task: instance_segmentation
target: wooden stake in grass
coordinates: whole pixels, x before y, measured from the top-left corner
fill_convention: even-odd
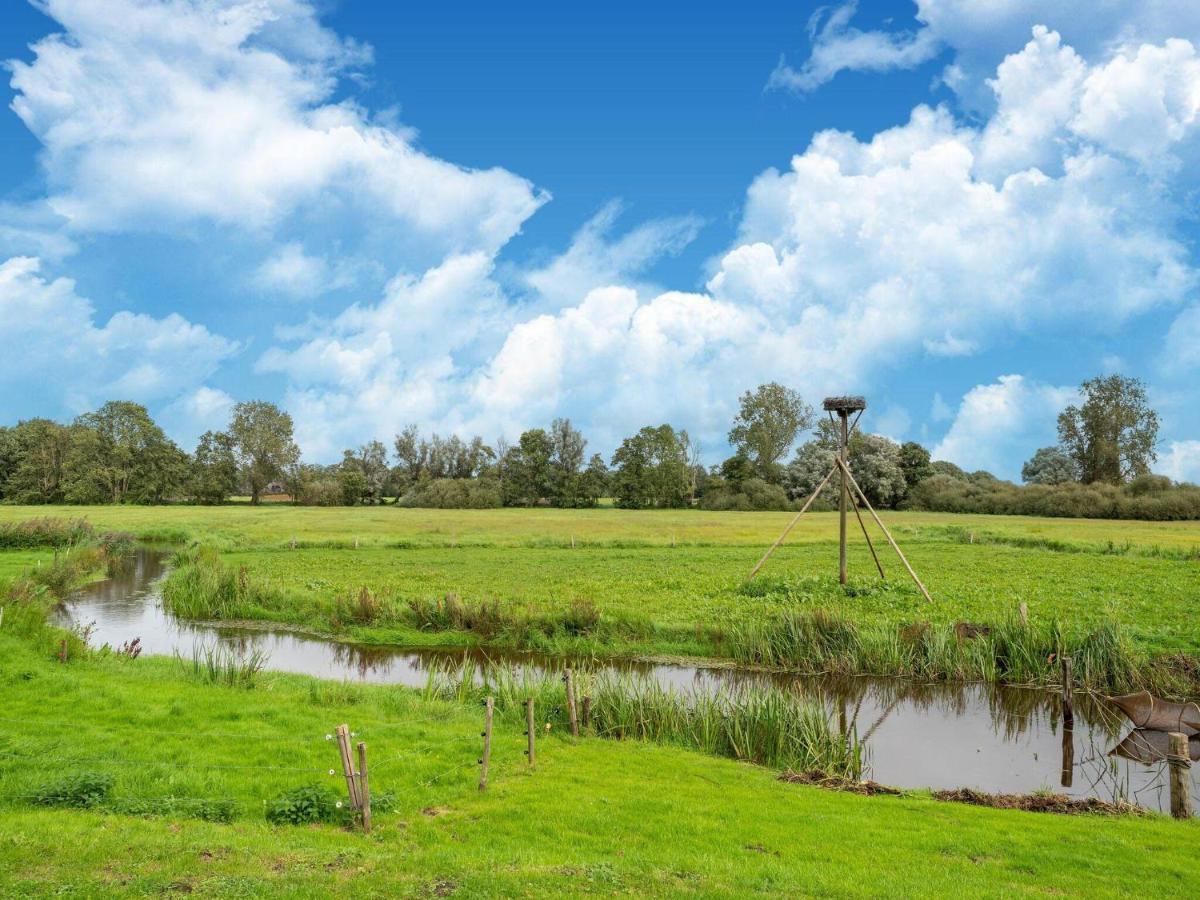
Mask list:
[[[535,702],[533,698],[529,698],[526,702],[527,738],[527,750],[525,751],[531,768],[535,767],[536,763],[536,737],[535,714]]]
[[[574,680],[572,670],[568,667],[564,673],[563,679],[566,687],[566,692],[568,711],[571,730],[574,737],[579,737],[579,729],[577,715]]]
[[[754,578],[773,553],[783,542],[787,536],[815,500],[838,469],[836,464],[818,485],[800,510],[789,523],[779,537],[765,553],[748,575],[746,580],[750,581]]]
[[[367,748],[365,742],[359,742],[357,746],[358,762],[358,782],[361,807],[361,816],[364,832],[370,833],[371,827],[371,812],[367,757]]]
[[[1022,601],[1019,605],[1019,616],[1022,627],[1028,627],[1028,604]]]
[[[68,659],[68,643],[66,639],[60,640],[59,659],[60,663],[65,664]]]
[[[357,780],[351,755],[348,724],[340,724],[335,730],[343,771],[347,784],[349,798],[352,808],[360,809],[360,801]]]
[[[1062,704],[1064,728],[1073,728],[1073,686],[1072,659],[1068,656],[1061,656],[1062,684]]]
[[[492,731],[494,708],[494,698],[490,696],[485,699],[485,722],[484,731],[480,734],[484,739],[483,754],[479,762],[481,769],[479,788],[481,792],[486,790],[488,779],[488,774],[490,762]]]
[[[926,600],[932,603],[932,598],[892,536],[870,504],[865,495],[853,477],[847,465],[838,459],[837,464],[843,471],[847,480],[868,510],[875,522],[883,532],[898,557]]]
[[[1182,733],[1172,732],[1169,736],[1169,741],[1167,759],[1169,771],[1171,814],[1175,819],[1190,819],[1192,814],[1189,771],[1191,766],[1188,744],[1188,737]]]

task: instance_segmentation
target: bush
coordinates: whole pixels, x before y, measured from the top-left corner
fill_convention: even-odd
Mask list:
[[[344,807],[338,796],[331,788],[315,784],[292,789],[271,801],[266,806],[265,815],[268,822],[278,825],[299,825],[317,823],[342,824],[350,820],[350,810]]]
[[[83,772],[69,775],[43,785],[36,789],[29,797],[30,802],[36,805],[81,808],[89,808],[97,806],[109,797],[114,781],[113,776],[103,773]]]
[[[437,508],[465,508],[469,509],[496,508],[502,506],[502,496],[499,485],[494,479],[486,478],[464,479],[433,479],[420,481],[407,491],[396,503],[402,507]]]
[[[94,537],[94,529],[86,519],[68,519],[49,517],[41,517],[23,521],[0,525],[0,549],[30,549],[46,547],[64,548],[82,543]]]
[[[759,510],[788,510],[793,506],[783,488],[777,485],[770,484],[759,478],[749,478],[734,485],[730,484],[708,493],[702,499],[700,505],[703,509],[744,511]]]

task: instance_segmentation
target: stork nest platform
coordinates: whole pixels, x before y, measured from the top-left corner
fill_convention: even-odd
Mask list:
[[[865,398],[861,396],[838,396],[824,398],[823,407],[824,411],[844,413],[863,411],[867,406]]]

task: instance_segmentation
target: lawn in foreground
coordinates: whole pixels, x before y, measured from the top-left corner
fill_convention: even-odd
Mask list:
[[[426,699],[410,689],[350,686],[286,676],[266,676],[251,690],[197,683],[167,659],[95,659],[60,666],[0,632],[0,677],[6,701],[0,755],[0,895],[193,892],[202,895],[272,896],[343,892],[383,896],[453,892],[455,896],[611,893],[718,895],[992,895],[1061,893],[1096,896],[1181,892],[1192,882],[1197,825],[1155,817],[1136,819],[1071,818],[970,808],[914,797],[862,798],[780,783],[771,771],[675,749],[628,742],[551,737],[540,742],[537,771],[524,766],[520,723],[498,723],[492,786],[482,795],[475,787],[480,710]],[[323,735],[345,720],[370,744],[373,790],[395,794],[395,811],[379,814],[370,838],[331,827],[266,826],[261,802],[290,787],[329,778],[335,752]],[[87,769],[115,773],[121,797],[228,797],[237,801],[237,816],[231,824],[31,807],[20,798],[57,774]]]

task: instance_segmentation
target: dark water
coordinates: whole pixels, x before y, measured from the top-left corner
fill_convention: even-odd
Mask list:
[[[971,788],[992,792],[1024,793],[1046,788],[1075,797],[1123,799],[1151,809],[1169,809],[1164,734],[1133,730],[1118,710],[1102,699],[1076,694],[1073,729],[1063,729],[1061,701],[1055,691],[982,685],[917,684],[901,679],[819,679],[731,669],[621,662],[608,667],[639,673],[685,691],[708,691],[748,683],[770,683],[825,702],[843,722],[854,724],[866,747],[870,778],[902,787]],[[190,657],[194,648],[219,642],[243,650],[260,650],[269,655],[266,669],[368,683],[424,686],[432,670],[463,660],[464,652],[359,647],[288,633],[219,627],[176,620],[164,611],[155,584],[164,573],[164,555],[140,549],[125,571],[114,578],[88,586],[75,595],[66,613],[77,626],[91,626],[91,645],[118,645],[138,637],[146,653]],[[475,653],[476,660],[547,672],[561,668],[565,661],[528,654]],[[1200,768],[1193,767],[1193,796],[1200,807]],[[1190,741],[1192,760],[1200,759],[1200,735]]]

